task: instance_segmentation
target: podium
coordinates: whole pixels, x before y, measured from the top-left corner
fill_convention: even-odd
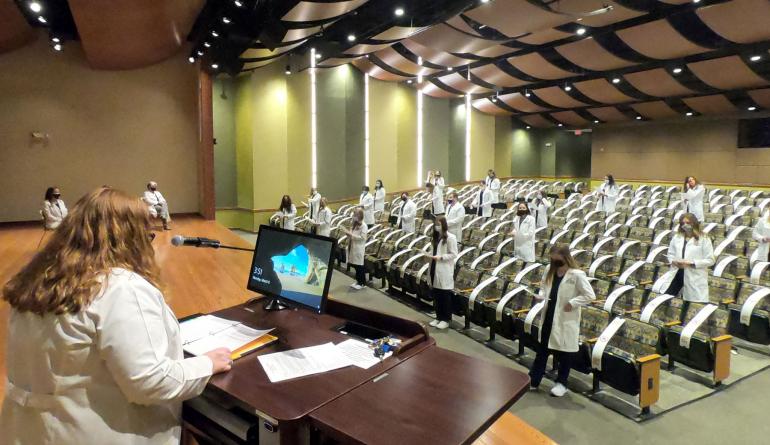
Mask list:
[[[219,311],[215,315],[239,321],[257,329],[274,328],[278,341],[235,362],[231,372],[213,376],[202,396],[185,403],[183,413],[183,443],[216,444],[260,444],[303,445],[336,443],[399,444],[435,444],[471,443],[528,390],[529,378],[520,372],[441,349],[422,324],[340,302],[330,298],[325,313],[321,315],[302,309],[266,312],[260,299]],[[384,331],[402,340],[402,345],[393,355],[367,370],[351,367],[272,384],[258,361],[258,355],[334,342],[339,343],[350,338],[336,330],[348,320]]]

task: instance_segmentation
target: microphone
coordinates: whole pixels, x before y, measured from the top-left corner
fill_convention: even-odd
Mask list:
[[[171,240],[171,244],[175,246],[189,246],[202,247],[219,248],[221,245],[220,241],[212,239],[200,237],[187,237],[180,235],[175,235]]]

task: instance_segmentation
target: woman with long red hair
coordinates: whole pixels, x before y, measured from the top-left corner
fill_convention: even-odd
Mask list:
[[[7,444],[165,444],[178,442],[181,430],[181,403],[201,393],[213,373],[228,371],[231,365],[230,350],[219,349],[198,357],[184,359],[178,322],[162,296],[159,269],[154,259],[148,208],[139,200],[111,188],[99,188],[80,199],[44,248],[4,286],[2,298],[11,305],[7,344],[8,360],[6,393],[0,417],[0,433]]]

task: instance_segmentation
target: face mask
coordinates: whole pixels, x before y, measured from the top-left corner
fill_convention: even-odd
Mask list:
[[[153,186],[149,189],[154,192],[155,191],[157,190],[157,187]]]
[[[401,197],[402,200],[405,201],[409,198],[408,197],[404,195],[404,196]]]
[[[60,198],[61,194],[56,193],[58,194],[53,194],[53,198],[58,199]]]
[[[527,214],[527,212],[528,211],[519,209],[518,211],[517,209],[517,215],[519,216],[523,216]]]
[[[553,259],[552,258],[551,263],[552,268],[559,268],[563,266],[564,265],[564,261],[560,259]]]
[[[455,203],[454,202],[454,199],[450,199],[452,198],[448,199],[448,203],[451,204]]]
[[[690,224],[683,224],[681,229],[687,233],[691,233],[693,230],[693,226]]]

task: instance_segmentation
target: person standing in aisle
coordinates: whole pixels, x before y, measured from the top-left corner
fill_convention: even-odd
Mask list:
[[[492,196],[486,185],[486,183],[483,179],[480,183],[480,188],[471,204],[471,208],[475,210],[475,215],[487,218],[492,217]]]
[[[317,188],[314,187],[310,189],[310,193],[308,197],[308,201],[309,219],[312,222],[316,221],[317,216],[319,211],[319,205],[322,197],[320,193],[318,193]],[[317,228],[314,224],[312,227],[312,233],[316,233]]]
[[[360,290],[366,286],[365,268],[364,266],[365,248],[368,232],[368,227],[364,219],[364,212],[362,208],[355,208],[353,215],[353,222],[350,230],[343,227],[343,231],[348,237],[347,262],[354,268],[356,281],[350,287],[356,290]]]
[[[45,227],[47,229],[51,230],[56,229],[67,215],[68,211],[61,197],[61,193],[59,187],[49,187],[46,191],[42,211]]]
[[[596,210],[604,212],[608,214],[614,212],[616,207],[617,198],[619,194],[619,190],[612,175],[606,175],[604,183],[600,187],[598,191],[598,202],[597,200]]]
[[[449,232],[454,235],[458,243],[462,241],[462,234],[465,215],[465,208],[458,200],[457,192],[453,191],[448,194],[447,207],[445,214]]]
[[[444,178],[439,170],[436,170],[434,174],[434,180],[433,182],[436,187],[443,193],[446,185],[445,182]]]
[[[436,319],[431,322],[430,326],[435,327],[441,330],[448,328],[452,315],[452,292],[454,288],[454,268],[458,250],[457,239],[448,229],[447,219],[443,216],[437,216],[433,224],[432,243],[432,253],[429,257],[431,261],[430,266],[430,276],[432,287],[432,292],[436,314]]]
[[[364,185],[362,188],[362,192],[359,201],[359,205],[362,209],[364,213],[364,217],[363,221],[368,225],[372,225],[375,223],[374,212],[374,199],[370,192],[369,186]]]
[[[438,216],[444,214],[444,209],[443,194],[440,188],[429,182],[426,185],[426,190],[431,196],[432,208],[432,212],[433,216]]]
[[[545,373],[548,356],[553,355],[558,364],[558,372],[555,386],[550,390],[551,396],[563,397],[568,391],[566,387],[571,367],[571,355],[578,351],[581,307],[596,299],[595,294],[584,272],[580,270],[566,245],[554,245],[550,251],[550,265],[546,267],[541,281],[542,285],[537,299],[545,302],[538,315],[540,319],[539,339],[536,357],[530,370],[531,386],[533,390],[538,388]]]
[[[770,261],[770,210],[758,218],[752,233],[752,238],[757,241],[758,245],[751,257],[753,261]]]
[[[311,221],[318,235],[326,236],[330,236],[331,227],[332,213],[328,206],[326,198],[320,198],[319,209],[314,220]]]
[[[698,221],[704,221],[704,203],[705,187],[693,176],[689,176],[685,181],[683,188],[682,199],[683,209],[685,213],[691,213],[696,217]]]
[[[289,230],[295,230],[295,220],[297,212],[296,206],[293,204],[291,199],[289,195],[283,195],[277,215],[280,217],[280,227]]]
[[[536,223],[536,228],[546,227],[548,223],[548,208],[552,205],[549,201],[543,197],[542,191],[537,191],[534,199],[530,203],[530,213],[534,215]]]
[[[516,214],[513,219],[511,235],[514,239],[514,255],[525,262],[530,263],[536,261],[535,252],[535,236],[536,224],[535,219],[530,213],[528,205],[524,202],[518,202],[517,207]]]
[[[488,175],[485,180],[486,187],[490,191],[492,199],[492,206],[494,207],[501,202],[500,195],[501,184],[500,180],[496,177],[496,173],[491,169],[488,170]]]
[[[402,203],[397,212],[397,228],[402,230],[407,233],[415,233],[415,223],[417,212],[417,207],[415,202],[409,198],[408,192],[402,192],[401,197]]]
[[[381,180],[377,179],[375,183],[374,204],[374,212],[383,211],[385,208],[386,190]]]

